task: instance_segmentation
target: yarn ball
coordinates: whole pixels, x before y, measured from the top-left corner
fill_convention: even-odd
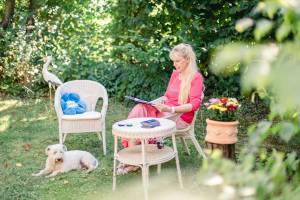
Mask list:
[[[86,105],[82,100],[81,102],[80,97],[78,94],[74,93],[66,93],[62,95],[61,100],[61,107],[64,114],[67,115],[81,114],[85,112],[86,112]]]

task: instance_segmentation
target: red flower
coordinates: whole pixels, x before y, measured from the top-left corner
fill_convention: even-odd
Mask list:
[[[230,105],[227,107],[228,111],[232,111],[237,109],[238,107],[239,106]]]
[[[228,100],[228,98],[227,97],[223,97],[221,98],[220,99],[221,103],[226,104]]]

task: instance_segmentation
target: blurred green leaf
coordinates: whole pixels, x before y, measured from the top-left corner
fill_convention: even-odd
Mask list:
[[[243,45],[236,43],[238,44],[230,44],[220,48],[217,50],[216,54],[211,63],[210,68],[214,74],[227,73],[227,74],[234,71],[234,67],[242,61],[243,61],[244,57],[247,53],[248,52],[248,48]]]
[[[267,34],[271,31],[273,24],[270,20],[264,19],[257,21],[256,26],[254,32],[254,36],[257,41],[259,41]]]
[[[266,4],[265,9],[264,7],[265,11],[270,19],[273,19],[275,14],[277,11],[280,5],[276,2],[274,1],[268,1]]]
[[[279,135],[285,142],[289,142],[292,137],[293,137],[295,133],[294,132],[294,125],[292,123],[288,122],[282,122],[281,129],[280,127]]]
[[[249,28],[254,25],[254,21],[250,18],[243,18],[241,19],[236,22],[235,28],[238,32],[242,33],[240,32],[243,32]]]
[[[280,42],[286,38],[288,36],[291,31],[291,25],[288,23],[282,23],[280,27],[276,30],[276,39]]]
[[[271,127],[272,123],[268,121],[262,121],[258,123],[256,128],[252,131],[254,132],[249,132],[250,136],[249,138],[249,142],[250,146],[255,147],[260,144],[267,138],[269,129]]]

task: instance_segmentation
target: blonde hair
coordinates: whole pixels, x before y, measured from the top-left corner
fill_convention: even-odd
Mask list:
[[[176,55],[178,55],[184,58],[188,61],[188,66],[186,70],[183,74],[180,75],[181,82],[178,101],[179,104],[183,104],[187,103],[188,97],[190,92],[191,82],[194,75],[198,70],[196,60],[196,56],[193,49],[191,45],[183,43],[176,45],[171,51],[169,55],[170,59],[173,60]]]

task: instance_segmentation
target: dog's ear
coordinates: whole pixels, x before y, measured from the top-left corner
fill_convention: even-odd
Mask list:
[[[63,146],[63,150],[66,151],[67,151],[67,148],[64,144]]]
[[[45,149],[45,153],[47,156],[51,148],[51,146],[49,146]]]

